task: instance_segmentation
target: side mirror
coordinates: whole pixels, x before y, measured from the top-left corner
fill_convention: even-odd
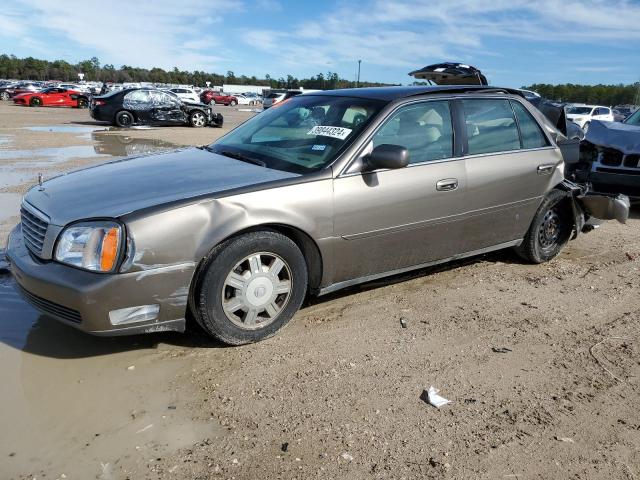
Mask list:
[[[365,162],[366,170],[389,169],[396,169],[406,167],[409,163],[409,152],[405,147],[389,144],[381,144],[374,148],[372,152],[365,158]]]

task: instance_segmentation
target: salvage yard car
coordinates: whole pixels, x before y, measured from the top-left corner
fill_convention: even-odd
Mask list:
[[[579,182],[591,183],[595,191],[625,194],[636,199],[640,198],[640,109],[620,123],[594,121],[581,144],[579,162],[569,164],[567,175]]]
[[[66,88],[52,87],[35,92],[19,94],[13,97],[14,104],[35,107],[41,107],[58,106],[82,108],[87,108],[89,104],[89,98],[84,93]]]
[[[90,116],[96,120],[109,122],[119,127],[125,128],[137,125],[189,125],[196,128],[208,125],[221,127],[223,123],[223,118],[221,114],[214,114],[209,106],[197,103],[186,103],[172,93],[154,89],[144,88],[135,88],[116,91],[101,96],[93,97],[90,106]]]
[[[602,106],[582,105],[569,107],[567,110],[567,118],[581,127],[586,132],[590,127],[592,121],[596,120],[614,122],[614,116],[610,108]]]
[[[499,249],[514,248],[525,259],[538,264],[551,259],[594,218],[626,220],[630,207],[626,197],[594,195],[563,178],[563,156],[557,145],[558,131],[517,91],[482,86],[365,88],[301,95],[256,116],[211,145],[155,155],[128,158],[53,178],[31,189],[24,197],[20,223],[10,234],[6,253],[20,291],[36,308],[66,324],[101,336],[185,329],[186,320],[191,314],[209,334],[227,344],[242,344],[268,338],[289,322],[309,293],[319,295],[378,278]]]

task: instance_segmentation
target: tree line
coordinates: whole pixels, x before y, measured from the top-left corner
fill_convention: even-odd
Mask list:
[[[547,84],[534,84],[530,86],[522,87],[523,89],[532,90],[544,97],[551,100],[570,103],[580,103],[595,104],[607,106],[626,105],[631,104],[636,105],[640,105],[640,82],[628,85],[588,85],[566,84],[555,85]]]
[[[264,78],[242,75],[238,76],[232,71],[228,71],[226,75],[201,71],[186,71],[175,68],[169,71],[159,68],[147,69],[123,65],[118,68],[111,64],[102,65],[97,57],[74,64],[61,60],[50,61],[37,59],[32,57],[18,58],[13,55],[1,54],[0,59],[0,78],[22,80],[45,80],[78,81],[77,73],[83,73],[85,81],[113,82],[118,83],[143,82],[205,86],[207,81],[213,86],[220,86],[224,84],[259,85],[271,88],[280,88],[331,89],[357,87],[356,82],[342,78],[335,72],[320,73],[309,78],[299,79],[291,75],[285,77],[273,78],[267,74]],[[387,84],[373,82],[360,82],[358,86],[382,86]]]

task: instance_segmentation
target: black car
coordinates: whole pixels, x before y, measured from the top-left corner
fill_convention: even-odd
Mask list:
[[[189,125],[193,127],[203,127],[207,125],[219,127],[223,126],[223,118],[221,114],[214,114],[209,106],[202,104],[188,103],[184,102],[177,96],[168,92],[147,88],[135,88],[111,92],[109,94],[93,97],[90,106],[91,117],[99,121],[106,121],[120,127],[130,127],[136,125]]]

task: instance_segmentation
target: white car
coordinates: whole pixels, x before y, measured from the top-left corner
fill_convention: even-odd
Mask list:
[[[191,103],[201,103],[200,97],[193,89],[185,88],[172,88],[167,90],[175,94],[182,100]]]
[[[261,103],[259,99],[241,94],[235,94],[234,97],[236,97],[238,105],[257,105]]]
[[[614,116],[611,108],[602,106],[586,105],[577,105],[568,108],[566,113],[567,119],[577,124],[586,132],[588,129],[592,120],[610,121],[614,122]]]

